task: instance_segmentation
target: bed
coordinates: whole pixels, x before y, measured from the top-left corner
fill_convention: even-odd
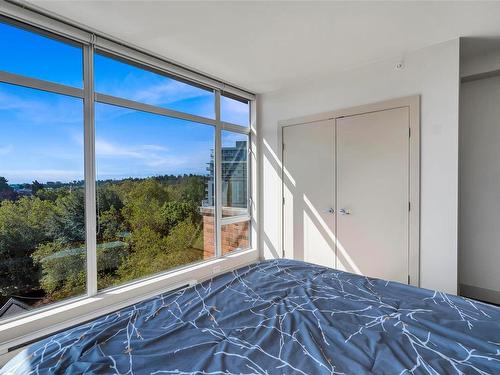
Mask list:
[[[356,275],[297,261],[287,260],[264,261],[227,273],[191,287],[164,294],[52,336],[29,346],[5,365],[0,374],[200,374],[411,374],[500,374],[500,308],[443,293]]]

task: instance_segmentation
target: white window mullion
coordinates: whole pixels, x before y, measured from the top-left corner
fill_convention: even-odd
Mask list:
[[[245,134],[249,134],[251,133],[251,129],[249,127],[245,127],[240,125],[236,125],[231,123],[225,122],[221,122],[221,123],[223,130],[229,131],[237,133]]]
[[[185,120],[202,124],[215,125],[216,121],[212,119],[200,116],[190,114],[169,109],[157,106],[134,101],[132,100],[116,97],[110,95],[95,93],[95,100],[96,102],[108,104],[144,112]]]
[[[216,257],[220,257],[222,254],[221,228],[222,216],[222,157],[221,159],[222,151],[222,141],[221,137],[222,127],[220,112],[220,91],[216,90],[215,93],[215,108],[216,122],[215,145],[215,205],[216,203],[215,212],[215,230],[216,252]]]
[[[84,46],[84,132],[85,174],[85,209],[86,231],[86,241],[87,257],[86,261],[87,267],[87,294],[90,296],[97,294],[97,261],[96,246],[97,242],[96,235],[96,182],[95,159],[95,130],[94,113],[95,109],[94,94],[94,73],[93,69],[94,53],[94,49],[93,45]]]
[[[259,213],[257,203],[259,198],[258,195],[258,174],[257,174],[259,166],[258,154],[257,129],[257,113],[256,100],[252,100],[250,103],[250,123],[249,146],[248,162],[247,166],[248,186],[248,201],[249,213],[251,221],[250,242],[249,241],[251,248],[258,248],[260,244],[258,225],[258,217]]]
[[[83,98],[83,90],[81,89],[56,83],[35,78],[25,76],[3,71],[0,71],[0,82],[45,91],[79,98]]]

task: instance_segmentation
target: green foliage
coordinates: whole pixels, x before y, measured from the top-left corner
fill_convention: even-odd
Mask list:
[[[202,259],[203,234],[199,209],[202,201],[205,197],[205,178],[201,176],[162,176],[144,179],[129,179],[118,181],[102,181],[98,183],[97,198],[98,232],[97,237],[98,287],[103,288],[153,274]],[[35,195],[11,201],[3,200],[0,205],[0,295],[7,296],[14,293],[29,292],[41,288],[47,294],[46,301],[56,300],[84,293],[86,285],[85,212],[84,190],[81,184],[49,186],[35,182],[31,185]],[[7,183],[0,178],[0,188]]]
[[[191,247],[192,241],[196,238],[198,229],[189,219],[178,224],[171,232],[169,236],[163,237],[158,233],[149,228],[143,228],[133,232],[130,240],[133,251],[131,255],[125,260],[118,270],[119,277],[122,282],[154,274],[164,270],[202,259],[202,252]]]
[[[66,244],[55,241],[40,245],[32,255],[33,259],[42,266],[42,272],[40,284],[44,291],[56,299],[64,298],[80,294],[85,290],[86,282],[86,250],[84,246],[72,248],[68,248]],[[129,254],[127,243],[116,241],[103,244],[99,244],[97,248],[97,258],[98,272],[103,275],[110,271],[116,270],[123,261]]]
[[[131,230],[139,230],[143,228],[148,228],[160,233],[166,229],[165,224],[166,219],[163,214],[162,208],[165,203],[169,201],[169,187],[162,184],[152,179],[147,179],[136,183],[132,189],[125,195],[124,200],[125,206],[122,211],[125,219]]]
[[[72,285],[77,286],[75,282],[78,278],[73,277],[83,272],[84,275],[86,255],[82,248],[68,249],[65,243],[54,241],[39,246],[33,254],[33,259],[42,265],[42,276],[40,282],[41,286],[47,293],[52,294],[65,285],[70,279]],[[83,282],[86,280],[83,277]],[[80,288],[82,285],[78,285]]]
[[[85,237],[84,225],[83,196],[83,191],[77,190],[70,193],[66,192],[58,196],[53,200],[43,200],[38,196],[21,198],[16,201],[2,201],[0,207],[0,295],[21,294],[42,288],[49,293],[55,290],[55,279],[45,279],[41,274],[41,254],[48,255],[62,249],[63,245],[74,244],[81,245]],[[44,267],[58,268],[56,261]],[[40,256],[33,256],[38,247]]]
[[[111,207],[115,207],[115,209],[120,210],[123,208],[123,204],[122,200],[121,195],[123,195],[123,188],[119,185],[111,183],[106,183],[104,184],[99,184],[97,191],[97,197],[98,207],[101,212],[108,211]]]
[[[33,196],[34,195],[43,188],[43,184],[40,183],[36,180],[35,179],[32,183],[31,188]]]
[[[84,193],[82,189],[78,189],[65,196],[58,197],[55,202],[55,207],[53,215],[49,219],[49,235],[57,241],[67,244],[82,242],[85,240],[85,212]]]
[[[5,178],[0,176],[0,201],[5,200],[14,200],[16,197],[16,193],[8,183],[8,180]]]
[[[5,177],[1,177],[0,175],[0,190],[2,190],[9,189],[10,187],[8,183],[8,181]]]
[[[197,207],[193,206],[190,202],[184,202],[174,201],[165,203],[162,208],[162,215],[164,219],[165,225],[164,224],[166,234],[170,233],[172,229],[177,227],[180,223],[186,221],[188,218],[192,222],[196,220],[198,216]]]
[[[58,188],[56,189],[43,189],[37,190],[35,194],[34,195],[42,200],[50,201],[52,202],[56,202],[58,198],[61,198],[66,196],[70,194],[70,191],[66,188]]]
[[[39,267],[33,263],[30,256],[39,244],[48,240],[46,218],[52,214],[52,208],[50,203],[34,198],[24,197],[15,202],[2,201],[0,205],[0,294],[6,296],[15,293],[20,293],[38,288]]]
[[[105,211],[99,215],[99,220],[98,224],[99,228],[98,239],[105,242],[108,241],[112,241],[119,237],[124,231],[123,218],[120,212],[113,206],[107,211]]]

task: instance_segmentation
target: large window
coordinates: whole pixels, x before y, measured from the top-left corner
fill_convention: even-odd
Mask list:
[[[205,255],[205,242],[213,242],[213,232],[204,233],[203,202],[208,199],[207,183],[214,176],[206,170],[214,144],[215,127],[168,117],[120,108],[105,104],[96,104],[96,141],[98,230],[97,261],[99,289],[153,274],[214,256],[214,252]],[[209,198],[213,201],[213,191]],[[208,218],[213,221],[213,214]]]
[[[89,44],[90,37],[72,41],[18,23],[8,24],[0,21],[0,207],[0,321],[75,297],[93,296],[104,289],[251,247],[250,131],[250,100],[219,91],[222,86],[191,83],[185,76],[178,78],[159,65],[140,64],[136,53],[132,62],[127,60],[122,50],[115,56],[109,48],[104,52]]]
[[[7,316],[54,302],[86,293],[86,263],[84,197],[83,118],[83,104],[81,99],[0,83],[0,305],[2,316]]]

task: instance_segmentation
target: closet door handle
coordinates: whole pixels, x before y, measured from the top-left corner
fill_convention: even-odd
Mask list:
[[[335,212],[336,211],[332,208],[330,208],[325,210],[322,212],[327,213],[334,214]]]
[[[339,213],[343,215],[349,215],[350,213],[350,211],[343,208],[341,208],[340,210],[339,208]]]

